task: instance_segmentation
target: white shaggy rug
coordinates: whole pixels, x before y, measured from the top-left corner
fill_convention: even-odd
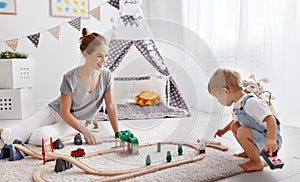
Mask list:
[[[181,118],[171,118],[152,120],[124,120],[119,122],[121,130],[130,129],[138,138],[140,144],[155,143],[162,141],[183,142],[189,142],[196,143],[198,138],[210,139],[219,126],[222,118],[203,113],[193,113],[191,117]],[[234,149],[224,152],[209,148],[207,148],[205,158],[197,162],[163,170],[134,178],[129,179],[126,181],[208,181],[215,181],[244,172],[238,164],[247,160],[233,156],[233,152],[238,152]],[[161,145],[161,153],[157,152],[157,147],[155,145],[148,147],[140,148],[139,155],[127,157],[122,157],[115,153],[106,154],[79,160],[95,169],[103,171],[114,171],[144,167],[147,154],[151,154],[151,166],[162,164],[166,163],[166,154],[168,150],[172,153],[172,161],[194,158],[198,153],[193,149],[183,146],[183,156],[177,156],[177,145]],[[33,172],[44,165],[41,160],[36,160],[29,157],[18,161],[9,162],[8,159],[0,160],[0,182],[5,181],[21,181],[27,182],[32,181]],[[54,170],[54,162],[52,162],[52,166],[44,172],[43,177],[50,181],[92,181],[107,178],[105,177],[86,174],[82,170],[75,166],[68,170],[57,173]],[[73,138],[64,140],[65,148],[54,151],[58,153],[69,155],[71,151],[80,147],[84,149],[86,153],[111,149],[116,143],[105,143],[94,146],[86,145],[76,146],[72,144]],[[111,125],[107,122],[100,122],[101,131],[94,133],[98,141],[109,140],[113,139]],[[33,150],[41,154],[41,147],[33,146],[28,146]],[[51,165],[49,161],[46,166]]]
[[[207,148],[206,152],[206,156],[203,160],[193,163],[187,164],[177,167],[167,169],[130,179],[126,181],[214,181],[244,172],[237,164],[244,162],[245,158],[234,157],[231,151],[225,152],[219,151],[215,149]],[[196,156],[198,152],[193,149],[183,146],[183,156],[177,156],[177,145],[161,145],[161,153],[157,152],[157,145],[147,147],[140,148],[139,155],[127,157],[122,157],[115,153],[97,156],[90,158],[81,159],[82,162],[98,170],[109,171],[128,169],[132,169],[145,166],[145,161],[147,154],[151,155],[152,162],[151,165],[161,164],[166,163],[165,159],[168,149],[172,154],[172,161],[191,158]],[[19,161],[13,161],[11,162],[6,159],[0,161],[0,181],[32,181],[32,177],[35,170],[42,166],[43,161],[32,159],[31,157],[27,157]],[[62,172],[56,173],[54,170],[54,162],[48,162],[48,164],[52,163],[53,165],[43,173],[43,177],[50,181],[88,181],[99,180],[105,178],[104,176],[98,176],[86,174],[80,169],[73,165],[73,168]],[[105,143],[94,146],[86,145],[76,146],[72,144],[73,138],[63,140],[65,147],[59,150],[54,151],[58,153],[69,155],[71,151],[80,147],[84,149],[86,153],[110,149],[111,147],[115,146],[115,143]],[[100,132],[95,134],[99,140],[114,139],[106,132]],[[34,146],[28,146],[37,153],[41,153],[41,148]],[[140,143],[148,137],[144,136],[139,137]]]

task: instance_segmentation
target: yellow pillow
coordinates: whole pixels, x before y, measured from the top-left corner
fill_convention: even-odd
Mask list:
[[[156,105],[160,103],[160,99],[159,95],[156,94],[156,93],[149,91],[144,91],[142,92],[135,97],[136,103],[137,104],[141,106],[143,106]]]

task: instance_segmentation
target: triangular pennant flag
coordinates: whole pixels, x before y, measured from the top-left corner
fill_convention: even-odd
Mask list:
[[[99,6],[95,8],[90,11],[89,13],[99,21],[101,20],[100,13],[100,6]]]
[[[60,26],[56,26],[47,30],[57,39],[58,41],[60,37]]]
[[[114,7],[118,9],[119,9],[119,0],[109,0],[108,3],[112,5]]]
[[[27,37],[35,46],[37,49],[39,41],[40,33],[36,33],[38,34],[35,34],[27,36]]]
[[[7,40],[5,41],[10,48],[14,51],[16,51],[16,49],[18,45],[18,40],[20,39],[17,38],[15,39]]]
[[[69,24],[79,31],[81,30],[81,17],[77,17],[79,18],[76,18],[68,22]]]

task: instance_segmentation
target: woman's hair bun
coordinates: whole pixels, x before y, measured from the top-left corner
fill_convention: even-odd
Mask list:
[[[89,33],[88,29],[87,28],[83,28],[82,31],[82,35],[83,37],[88,35]]]
[[[83,28],[82,31],[82,37],[80,37],[80,49],[81,51],[85,51],[89,54],[90,54],[95,50],[95,46],[102,45],[104,43],[106,46],[107,44],[107,42],[104,36],[103,36],[98,33],[94,32],[90,34],[87,28]]]

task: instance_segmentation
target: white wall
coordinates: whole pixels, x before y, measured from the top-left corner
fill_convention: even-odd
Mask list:
[[[0,31],[0,51],[11,50],[4,41],[16,38],[19,38],[17,51],[27,53],[29,57],[35,59],[35,63],[36,77],[34,87],[34,99],[36,103],[47,101],[48,102],[59,96],[59,88],[63,74],[68,70],[78,65],[82,61],[79,46],[79,39],[82,33],[80,32],[67,23],[73,18],[65,18],[51,17],[49,0],[28,0],[24,1],[17,1],[17,15],[8,15],[0,14],[0,20],[1,24]],[[88,19],[82,19],[82,28],[87,27],[92,32],[104,33],[111,29],[112,25],[110,21],[111,17],[119,16],[117,10],[111,6],[104,0],[95,1],[91,0],[90,9],[97,7],[102,4],[106,4],[101,7],[101,22],[92,16]],[[47,30],[57,25],[61,25],[60,40],[56,40]],[[27,36],[41,32],[38,49],[25,37]]]
[[[34,86],[34,98],[36,105],[40,103],[44,104],[49,102],[59,96],[59,88],[63,74],[67,71],[81,63],[82,59],[79,49],[79,38],[82,34],[67,23],[73,18],[59,18],[50,16],[50,6],[49,1],[27,0],[25,1],[17,1],[17,15],[0,15],[0,22],[6,22],[1,24],[0,32],[0,51],[6,50],[10,49],[4,41],[16,38],[19,38],[19,43],[17,51],[28,53],[29,57],[35,59],[36,78]],[[161,53],[170,62],[167,62],[172,75],[186,98],[189,106],[195,109],[210,110],[209,96],[206,91],[206,79],[202,79],[192,80],[196,78],[206,78],[203,71],[196,72],[201,69],[193,59],[184,53],[180,53],[178,49],[170,44],[158,41],[158,45],[163,48]],[[89,19],[82,19],[82,27],[86,27],[93,31],[105,34],[109,40],[110,38],[109,34],[106,34],[112,28],[111,17],[117,20],[119,17],[117,10],[105,2],[105,0],[95,1],[91,0],[90,10],[102,4],[106,4],[101,7],[101,21],[96,20],[92,15]],[[180,3],[174,3],[175,0],[168,0],[172,5],[172,11],[158,11],[163,13],[159,14],[160,19],[176,22],[180,22]],[[149,4],[149,0],[144,0],[142,6],[145,18],[158,18],[157,14],[149,14],[149,8],[154,9],[159,8],[160,10],[168,8],[156,0],[156,8]],[[38,49],[32,44],[25,36],[41,32]],[[56,40],[47,30],[57,25],[61,25],[60,40]],[[122,65],[126,67],[126,72],[129,73],[136,68],[131,66],[130,62],[123,61]],[[147,73],[149,71],[149,67],[146,66],[139,71]],[[169,30],[160,33],[164,34],[175,33]],[[135,57],[130,55],[126,59],[131,59]],[[141,63],[144,65],[148,63]],[[32,8],[33,6],[38,8]]]

